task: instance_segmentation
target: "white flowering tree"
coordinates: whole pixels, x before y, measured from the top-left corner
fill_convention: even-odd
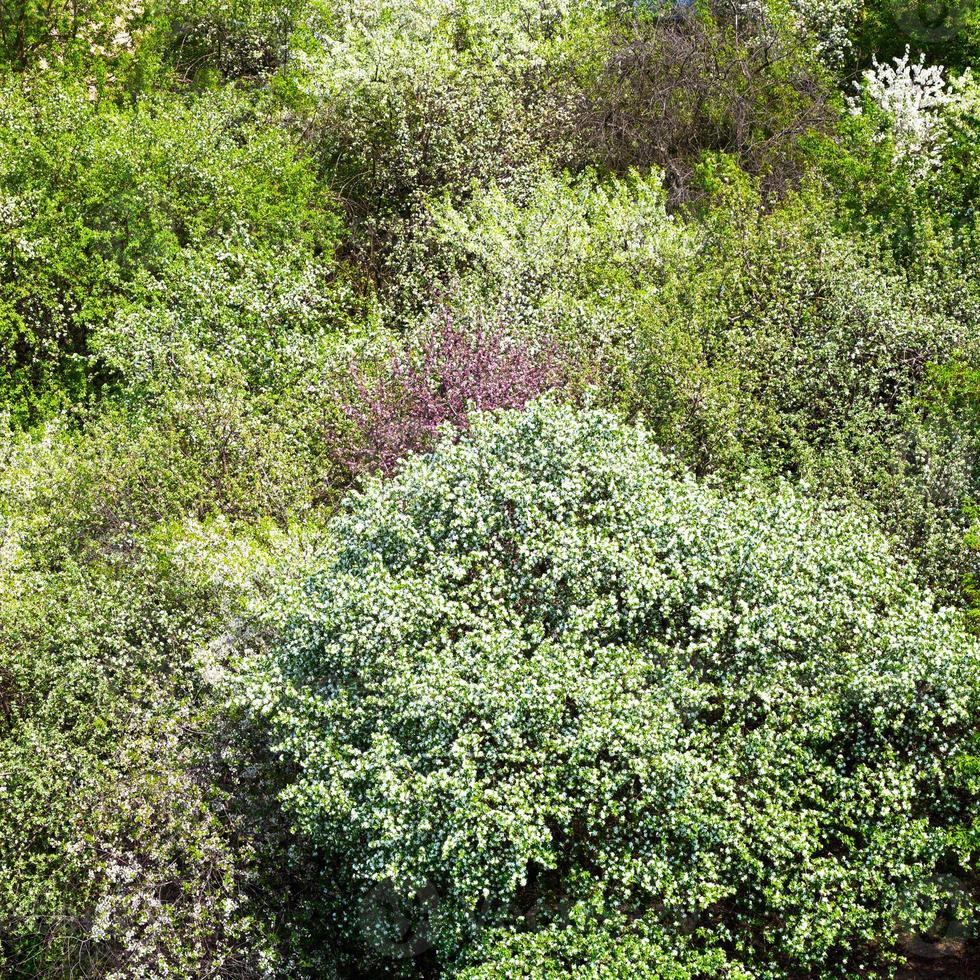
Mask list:
[[[927,65],[923,54],[914,62],[907,47],[903,56],[892,59],[892,63],[879,63],[875,58],[872,65],[854,85],[889,119],[891,135],[894,141],[896,161],[908,164],[916,174],[922,176],[939,166],[946,133],[944,111],[954,100],[954,94],[945,77],[945,69],[939,65]],[[861,113],[860,100],[852,100],[852,112]]]
[[[851,34],[859,20],[864,7],[864,0],[791,0],[790,7],[799,25],[812,39],[818,54],[829,67],[840,69],[853,50]]]
[[[950,614],[935,611],[874,529],[846,512],[817,506],[791,493],[724,495],[677,473],[644,434],[599,411],[580,411],[543,402],[523,411],[479,416],[469,436],[407,461],[399,475],[356,494],[333,526],[332,552],[296,599],[291,624],[270,660],[246,671],[245,700],[273,726],[279,750],[296,769],[284,798],[296,821],[337,868],[340,930],[360,942],[361,967],[395,957],[434,956],[447,976],[776,977],[868,975],[885,961],[896,921],[927,923],[944,830],[957,816],[948,780],[978,695],[978,652]]]

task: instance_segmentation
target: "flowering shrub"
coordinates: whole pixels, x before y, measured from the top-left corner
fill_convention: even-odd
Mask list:
[[[522,336],[556,338],[574,373],[587,366],[597,399],[643,417],[662,445],[669,445],[695,472],[732,479],[749,468],[798,475],[817,491],[870,501],[936,585],[950,598],[960,593],[962,516],[947,501],[968,492],[963,452],[945,449],[919,427],[913,403],[930,361],[945,360],[969,335],[973,306],[962,289],[912,282],[860,238],[847,238],[835,225],[834,203],[813,190],[767,208],[755,183],[727,157],[703,160],[698,175],[710,195],[697,220],[669,214],[659,174],[632,174],[623,179],[543,176],[520,190],[490,185],[461,206],[434,203],[417,253],[406,253],[408,269],[384,300],[388,318],[415,316],[442,295],[458,320],[489,319]]]
[[[722,494],[678,474],[644,434],[605,414],[536,402],[522,412],[480,413],[461,440],[446,439],[428,456],[410,458],[393,480],[376,480],[351,498],[331,529],[329,552],[293,602],[291,624],[268,658],[246,658],[241,698],[268,723],[295,776],[283,797],[295,820],[335,864],[342,887],[339,920],[367,970],[427,951],[449,977],[533,976],[577,975],[604,956],[621,966],[607,976],[847,977],[870,974],[887,962],[895,922],[928,923],[937,896],[931,877],[958,809],[950,787],[952,762],[967,737],[980,690],[978,651],[948,612],[937,612],[871,525],[846,512],[813,504],[791,492]]]
[[[519,185],[545,161],[566,158],[564,136],[579,73],[589,73],[592,60],[601,56],[606,4],[559,0],[493,0],[480,6],[451,0],[388,0],[374,5],[348,1],[336,4],[320,31],[322,46],[303,58],[302,89],[318,106],[316,131],[320,152],[328,159],[350,207],[363,257],[383,275],[405,241],[411,240],[426,198],[433,194],[464,200],[475,182],[498,180]]]
[[[263,582],[301,563],[301,539],[254,523],[248,531],[223,518],[201,522],[187,517],[197,474],[159,434],[103,424],[83,434],[52,425],[39,438],[0,437],[0,829],[0,974],[6,976],[132,978],[195,977],[213,972],[244,976],[295,975],[291,961],[302,954],[306,900],[290,890],[295,870],[304,865],[301,881],[313,883],[319,872],[279,816],[274,786],[247,730],[228,715],[213,680],[224,662],[222,645],[208,642],[261,601]],[[276,866],[274,888],[265,874]]]
[[[896,160],[909,163],[920,176],[939,165],[945,134],[943,111],[954,98],[947,84],[942,66],[926,64],[924,55],[914,62],[907,47],[904,56],[893,59],[893,64],[881,63],[874,59],[872,68],[864,72],[862,80],[854,83],[890,120]],[[852,102],[852,112],[862,111],[856,100]]]
[[[853,33],[863,12],[864,0],[792,0],[790,5],[800,25],[814,40],[817,52],[831,68],[840,69],[846,65],[853,52]]]
[[[316,21],[315,4],[300,0],[239,0],[229,3],[218,0],[167,0],[166,4],[151,1],[152,25],[169,61],[183,77],[200,78],[210,71],[224,78],[263,78],[286,66],[294,54],[297,38],[307,18]]]
[[[686,234],[683,223],[668,215],[661,175],[632,173],[621,179],[600,180],[593,172],[574,177],[543,174],[519,188],[491,184],[474,192],[464,206],[445,201],[430,203],[426,224],[413,249],[404,252],[404,271],[392,279],[383,298],[388,318],[421,316],[441,296],[459,321],[485,318],[531,338],[555,337],[575,360],[607,363],[638,321],[647,318],[651,299],[663,293],[671,273],[697,247],[696,237]]]
[[[131,38],[127,30],[135,16],[142,11],[142,5],[134,0],[78,0],[72,3],[38,3],[31,0],[7,4],[0,8],[0,65],[8,65],[17,71],[32,67],[39,61],[45,64],[81,54],[111,56],[121,49],[128,47]]]
[[[0,130],[0,404],[32,419],[108,380],[91,358],[91,335],[129,303],[143,298],[147,280],[164,272],[183,253],[214,244],[216,239],[246,240],[257,248],[289,240],[293,254],[318,248],[329,261],[340,227],[334,204],[314,183],[312,171],[282,131],[257,127],[256,108],[246,97],[227,92],[190,99],[145,98],[123,108],[108,101],[91,103],[79,84],[39,83],[28,94],[4,80]]]
[[[365,314],[328,256],[315,257],[301,244],[277,245],[275,249],[249,243],[246,236],[230,236],[205,247],[179,251],[156,275],[143,277],[141,301],[128,304],[118,315],[96,326],[89,344],[93,352],[127,388],[138,388],[173,373],[181,361],[198,355],[216,364],[234,364],[247,378],[254,392],[286,387],[291,379],[321,369],[330,349],[341,334],[356,335]]]
[[[515,340],[480,326],[471,334],[456,326],[447,313],[440,329],[434,331],[424,343],[417,359],[404,352],[391,358],[386,374],[372,379],[361,367],[353,367],[353,384],[342,410],[355,432],[353,446],[347,453],[348,466],[355,472],[379,471],[390,474],[407,453],[428,448],[444,423],[465,431],[470,412],[498,408],[521,408],[529,400],[561,382],[561,372],[554,350],[532,351],[525,341]]]

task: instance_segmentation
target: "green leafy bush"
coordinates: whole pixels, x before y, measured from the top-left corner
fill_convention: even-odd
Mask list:
[[[442,297],[459,321],[492,323],[518,334],[559,337],[564,347],[584,364],[599,362],[609,371],[619,365],[624,346],[631,351],[638,321],[647,317],[652,297],[671,295],[671,278],[698,244],[678,220],[668,215],[661,175],[633,173],[622,179],[603,180],[590,172],[576,177],[544,174],[519,189],[493,183],[474,190],[471,199],[461,206],[446,200],[431,203],[413,249],[403,250],[404,269],[390,280],[382,296],[382,313],[391,321],[426,318],[426,311]]]
[[[332,198],[315,184],[312,174],[282,131],[262,124],[250,101],[229,93],[191,100],[141,99],[130,108],[88,99],[83,88],[74,84],[43,86],[25,93],[8,81],[0,114],[0,339],[2,346],[0,403],[29,418],[87,394],[92,384],[107,380],[91,362],[90,339],[96,329],[145,292],[147,275],[159,274],[181,254],[221,238],[246,239],[261,247],[290,240],[292,249],[330,259],[340,228]]]
[[[442,0],[408,3],[395,0],[369,9],[358,3],[338,3],[332,11],[321,51],[306,58],[301,86],[316,105],[315,131],[319,150],[349,208],[363,259],[379,274],[387,274],[389,261],[397,267],[400,245],[410,238],[427,196],[446,194],[455,201],[466,197],[474,183],[492,180],[518,184],[552,160],[564,160],[567,125],[580,76],[594,72],[593,60],[602,57],[607,4],[497,0],[481,5]]]
[[[287,68],[291,60],[302,47],[296,45],[308,28],[308,22],[317,23],[318,3],[304,0],[235,0],[229,3],[218,0],[169,0],[150,4],[150,23],[165,63],[172,66],[178,77],[204,84],[236,79],[262,79]]]
[[[16,70],[24,70],[44,63],[75,59],[78,54],[115,53],[130,46],[132,38],[126,28],[130,27],[140,5],[122,0],[11,0],[0,8],[0,65]]]
[[[280,750],[297,772],[283,798],[298,824],[338,867],[345,930],[366,967],[427,950],[447,975],[501,977],[518,962],[523,976],[577,973],[615,946],[609,976],[844,976],[867,975],[887,962],[896,920],[927,924],[936,895],[930,876],[944,852],[945,832],[960,815],[951,767],[970,730],[979,692],[978,651],[948,612],[937,612],[871,525],[839,509],[817,506],[789,491],[723,494],[678,473],[644,434],[599,411],[578,412],[544,402],[523,411],[477,416],[469,435],[407,462],[399,475],[353,496],[332,528],[330,553],[294,600],[291,627],[267,661],[246,660],[245,701],[272,724]]]

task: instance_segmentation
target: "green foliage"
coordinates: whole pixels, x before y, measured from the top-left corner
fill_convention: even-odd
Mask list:
[[[304,37],[317,27],[326,16],[318,0],[298,0],[292,3],[281,0],[170,0],[149,5],[154,43],[160,48],[163,62],[172,68],[177,77],[200,86],[242,79],[262,79],[288,71],[292,61],[304,48]]]
[[[410,236],[424,196],[445,190],[454,199],[465,195],[472,183],[494,179],[518,183],[547,160],[561,160],[577,79],[595,72],[592,62],[603,52],[605,4],[496,0],[482,5],[430,0],[419,4],[383,3],[370,11],[355,2],[334,5],[323,50],[306,58],[303,86],[315,103],[318,148],[357,221],[358,241],[366,259],[384,269],[387,258],[398,258],[397,245]]]
[[[0,9],[0,63],[28,76],[48,73],[83,79],[103,87],[142,91],[156,89],[163,83],[189,84],[197,88],[215,87],[232,80],[258,81],[288,74],[291,63],[326,16],[317,0],[289,2],[278,0],[150,0],[139,2],[128,0],[11,0]]]
[[[970,492],[971,446],[953,444],[934,427],[923,429],[917,399],[926,382],[926,364],[950,357],[969,337],[968,310],[948,268],[937,285],[926,269],[914,285],[871,240],[843,233],[837,208],[816,188],[787,198],[770,212],[762,208],[757,184],[725,156],[705,159],[698,172],[709,203],[687,221],[668,214],[659,178],[652,176],[603,181],[587,174],[575,179],[546,177],[516,192],[493,186],[476,192],[464,207],[435,203],[406,274],[395,281],[386,302],[393,320],[446,296],[457,319],[499,323],[541,337],[557,337],[579,364],[581,378],[601,381],[594,396],[646,421],[661,444],[673,448],[698,474],[714,473],[729,481],[749,470],[799,477],[821,492],[872,504],[945,594],[956,596],[965,565],[956,540],[965,525],[956,499]],[[936,268],[940,253],[922,260]]]
[[[980,625],[980,592],[978,588],[980,545],[977,534],[977,490],[980,486],[980,446],[976,443],[980,428],[980,371],[962,357],[942,365],[931,365],[929,381],[922,394],[923,411],[927,426],[941,439],[946,452],[963,460],[964,472],[960,482],[962,489],[958,497],[954,495],[950,505],[960,507],[964,530],[962,541],[957,543],[962,554],[962,563],[965,567],[962,577],[963,593],[968,605],[967,615],[974,628]]]
[[[124,48],[132,38],[122,36],[136,5],[120,0],[11,0],[0,7],[0,63],[20,71],[49,58],[69,58],[77,52]]]
[[[978,614],[980,181],[976,5],[945,7],[946,24],[922,24],[920,4],[855,0],[649,2],[397,0],[12,0],[0,15],[0,974],[27,977],[462,977],[857,978],[889,973],[897,931],[926,927],[948,890],[977,895],[976,657],[958,619],[975,631]],[[476,403],[516,405],[560,376],[562,398],[598,409],[579,413],[550,404],[479,422],[473,437],[403,461],[407,449],[430,447],[440,419],[464,426]],[[365,484],[351,469],[364,452],[397,478]]]
[[[80,86],[43,86],[25,92],[8,82],[0,122],[0,188],[3,224],[0,269],[0,335],[3,347],[1,403],[27,419],[83,398],[107,378],[91,360],[90,340],[99,327],[147,291],[146,277],[159,274],[178,258],[218,239],[245,240],[267,250],[285,240],[295,249],[329,262],[339,229],[335,208],[283,133],[265,124],[251,103],[231,93],[185,101],[142,99],[129,108],[88,99]]]
[[[472,959],[479,963],[459,970],[458,976],[467,980],[501,980],[518,975],[536,980],[555,980],[573,975],[594,980],[619,980],[639,976],[652,980],[693,980],[723,976],[732,980],[748,980],[752,975],[730,959],[722,949],[713,947],[709,942],[707,951],[695,949],[696,944],[682,931],[670,932],[643,918],[629,922],[603,908],[582,903],[570,913],[569,921],[534,931],[499,930],[491,933]]]
[[[350,933],[360,935],[365,963],[397,954],[379,921],[357,920],[359,904],[388,882],[394,905],[449,975],[485,954],[501,962],[520,949],[535,977],[554,975],[534,950],[554,948],[572,973],[620,934],[618,976],[651,976],[698,975],[730,958],[738,976],[859,976],[881,965],[896,917],[927,924],[933,904],[931,876],[959,807],[950,789],[953,760],[970,727],[977,696],[977,651],[948,613],[936,613],[871,526],[838,510],[821,508],[789,492],[723,494],[675,474],[644,432],[625,427],[611,415],[538,404],[522,412],[481,416],[466,437],[406,463],[400,475],[353,496],[332,529],[333,550],[296,600],[291,627],[262,672],[253,665],[244,697],[273,726],[280,750],[298,771],[284,798],[299,825],[344,869]],[[488,954],[475,951],[488,927],[504,937]],[[490,963],[463,975],[501,976]]]
[[[253,391],[283,390],[296,375],[321,370],[331,342],[357,332],[367,312],[327,255],[321,256],[301,242],[273,248],[271,243],[253,244],[245,236],[178,253],[156,276],[143,278],[140,302],[128,304],[115,318],[101,324],[91,343],[100,358],[127,387],[138,389],[170,373],[179,362],[202,355],[215,365],[223,361],[240,371]]]
[[[391,320],[419,314],[443,297],[458,317],[469,320],[484,319],[530,335],[557,336],[581,358],[589,354],[603,362],[640,314],[645,298],[657,294],[693,245],[682,224],[667,215],[661,177],[635,173],[622,180],[599,181],[592,173],[577,178],[542,175],[532,183],[512,190],[498,184],[474,189],[472,199],[459,208],[446,199],[432,204],[414,250],[404,250],[405,271],[390,280],[383,301]]]
[[[973,2],[935,4],[921,0],[891,0],[885,3],[863,1],[861,5],[861,15],[853,31],[855,58],[867,61],[875,53],[880,59],[901,56],[906,45],[924,51],[932,59],[953,67],[962,68],[976,63],[980,48],[980,11]]]
[[[42,440],[7,436],[0,480],[0,862],[5,870],[0,890],[0,971],[19,976],[195,976],[228,968],[257,975],[300,955],[304,899],[285,881],[290,870],[308,859],[277,817],[272,783],[251,734],[226,713],[214,688],[227,644],[205,645],[257,601],[277,558],[297,561],[302,551],[282,533],[259,524],[246,531],[219,517],[203,522],[186,516],[215,494],[161,432],[140,430],[118,418],[80,436],[49,427]],[[296,949],[281,951],[276,933],[291,922]],[[274,889],[265,883],[274,864],[278,880]],[[318,873],[312,863],[303,877],[314,882]]]

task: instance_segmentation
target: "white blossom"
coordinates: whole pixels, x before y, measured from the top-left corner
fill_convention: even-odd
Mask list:
[[[904,55],[893,59],[893,64],[881,63],[874,59],[872,68],[865,71],[860,81],[854,83],[859,92],[866,94],[891,121],[897,159],[909,163],[917,174],[923,175],[940,164],[946,129],[943,111],[954,100],[954,94],[947,82],[944,67],[937,65],[926,65],[924,53],[914,62],[907,46]],[[851,99],[851,110],[856,114],[862,112],[859,99]]]

